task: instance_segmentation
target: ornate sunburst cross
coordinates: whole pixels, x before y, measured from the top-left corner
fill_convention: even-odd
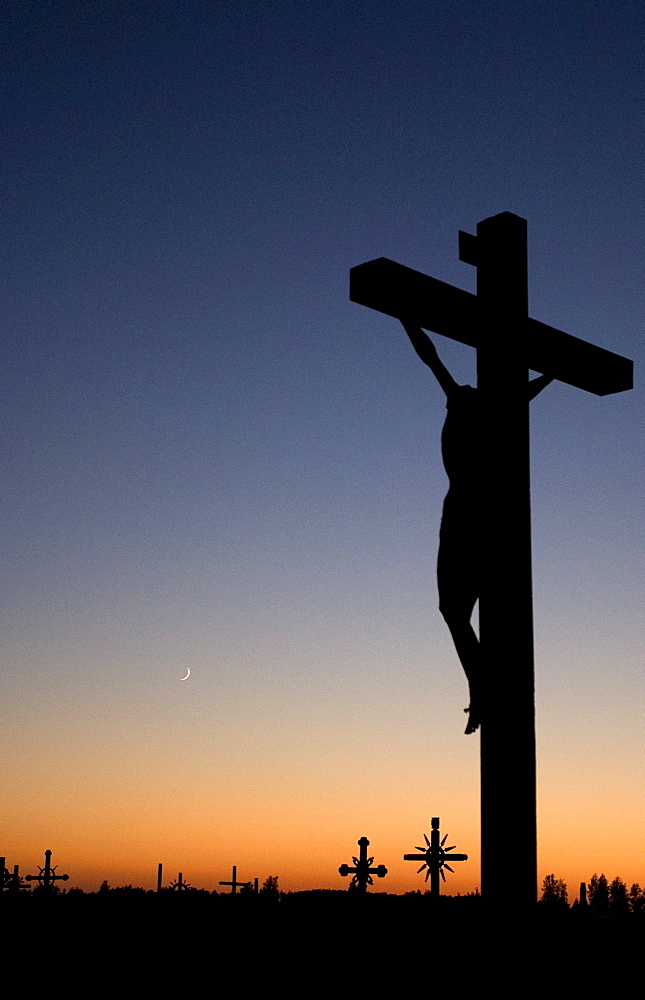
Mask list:
[[[444,866],[448,871],[455,872],[447,862],[468,861],[468,856],[464,854],[452,854],[455,845],[444,847],[448,834],[440,839],[440,821],[439,817],[432,817],[431,822],[431,834],[430,841],[424,833],[426,847],[416,847],[420,854],[404,854],[404,860],[422,861],[423,865],[419,868],[418,873],[426,869],[425,881],[430,877],[431,896],[440,896],[440,878],[445,882]]]

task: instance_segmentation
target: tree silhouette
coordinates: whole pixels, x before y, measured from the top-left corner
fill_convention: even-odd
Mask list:
[[[276,900],[279,898],[280,892],[278,885],[278,876],[268,876],[264,882],[260,891],[260,894],[266,899],[272,899]]]
[[[643,891],[638,883],[633,883],[628,894],[628,901],[630,910],[634,914],[640,913],[645,910],[645,892]]]
[[[544,877],[542,888],[542,895],[541,899],[542,903],[552,906],[558,906],[563,907],[568,906],[568,892],[566,883],[561,879],[556,878],[553,873]]]
[[[609,889],[607,879],[604,874],[598,876],[595,872],[589,883],[589,905],[594,913],[600,915],[606,915],[609,911]]]
[[[616,876],[609,887],[610,905],[610,912],[616,916],[626,916],[629,912],[629,906],[627,888],[623,880],[618,876]]]
[[[36,885],[32,890],[32,895],[36,896],[47,895],[59,895],[61,891],[60,887],[54,884],[55,885]]]

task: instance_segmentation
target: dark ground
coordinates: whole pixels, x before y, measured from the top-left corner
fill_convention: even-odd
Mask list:
[[[490,914],[479,897],[441,898],[438,903],[424,895],[396,896],[376,892],[361,898],[346,892],[326,891],[288,894],[279,900],[254,896],[112,890],[106,893],[50,896],[27,895],[1,898],[4,960],[38,976],[47,970],[71,995],[85,995],[98,987],[127,996],[178,988],[227,986],[232,992],[276,988],[290,996],[341,988],[341,993],[410,989],[441,987],[462,994],[486,985],[515,996],[588,989],[605,982],[615,994],[626,975],[625,989],[638,989],[645,936],[645,920],[631,916],[619,919],[566,909],[559,911],[540,906],[525,915],[509,910]]]

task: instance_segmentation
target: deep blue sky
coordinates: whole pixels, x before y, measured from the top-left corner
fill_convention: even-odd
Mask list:
[[[434,562],[444,480],[437,447],[445,402],[396,323],[348,302],[348,270],[364,260],[384,255],[471,290],[475,271],[458,261],[457,232],[505,209],[528,218],[531,315],[636,360],[636,391],[603,400],[556,383],[534,403],[533,459],[538,720],[548,774],[558,775],[559,740],[571,725],[590,773],[611,755],[617,726],[626,745],[642,732],[642,451],[644,407],[638,381],[642,355],[642,96],[643,8],[639,3],[309,2],[63,2],[3,4],[3,278],[5,390],[5,612],[8,622],[6,705],[14,706],[21,751],[32,762],[19,779],[34,781],[48,758],[37,733],[46,715],[51,746],[82,716],[105,713],[123,747],[141,738],[124,705],[161,706],[183,725],[175,680],[188,664],[202,684],[198,698],[214,728],[241,709],[245,727],[275,716],[257,747],[258,759],[300,719],[319,718],[320,735],[309,734],[333,799],[336,777],[360,749],[353,736],[381,709],[419,717],[415,746],[426,756],[424,706],[432,703],[434,734],[459,733],[466,688],[435,603]],[[474,379],[473,352],[442,340],[438,348],[458,380]],[[326,764],[330,731],[346,734],[348,757]],[[361,722],[342,704],[360,688]],[[147,749],[173,744],[163,725]],[[387,765],[409,777],[406,754]],[[423,785],[422,816],[436,809]],[[625,764],[633,782],[644,762]],[[590,725],[601,743],[585,746]],[[46,689],[50,709],[35,708]]]

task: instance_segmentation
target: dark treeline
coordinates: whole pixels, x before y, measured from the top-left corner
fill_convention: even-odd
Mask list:
[[[580,897],[573,902],[573,908],[588,908],[593,915],[623,917],[629,915],[645,915],[645,892],[638,883],[633,883],[629,889],[623,879],[617,875],[610,884],[604,874],[599,875],[595,873],[585,885]],[[553,909],[569,909],[568,889],[566,883],[551,873],[545,877],[542,886],[541,905]]]
[[[30,898],[34,906],[45,905],[44,901],[58,899],[60,907],[72,912],[76,908],[89,907],[141,905],[164,907],[181,906],[185,907],[238,905],[243,912],[266,912],[268,907],[280,903],[283,910],[307,906],[355,906],[359,904],[403,909],[422,905],[427,908],[441,906],[444,913],[449,909],[463,913],[485,909],[478,891],[461,896],[442,895],[439,900],[432,899],[428,890],[414,890],[401,895],[370,891],[365,897],[360,892],[342,889],[324,889],[288,892],[280,890],[278,876],[269,876],[257,892],[250,884],[242,884],[235,894],[225,891],[198,889],[187,883],[174,882],[160,891],[127,885],[112,887],[105,879],[97,892],[87,892],[78,887],[64,888],[57,885],[31,887],[21,879],[17,881],[8,878],[0,898],[5,907],[19,906],[23,910]],[[591,915],[620,917],[645,915],[645,890],[636,882],[629,887],[618,875],[609,883],[607,876],[594,874],[587,883],[581,884],[581,895],[570,904],[567,884],[552,873],[543,879],[541,895],[536,910],[550,913],[588,910]],[[509,897],[503,911],[510,913],[514,912],[512,885],[509,885]],[[374,901],[369,904],[364,902],[368,898]]]
[[[361,893],[356,891],[324,889],[293,892],[281,892],[277,876],[270,876],[259,891],[244,887],[236,893],[212,891],[185,886],[178,892],[176,884],[158,891],[127,885],[112,887],[105,880],[97,892],[86,892],[79,888],[37,887],[31,890],[5,891],[0,897],[0,909],[14,920],[89,921],[94,925],[103,921],[144,919],[149,922],[178,919],[221,922],[236,921],[304,921],[307,926],[350,920],[393,922],[401,927],[420,918],[429,921],[477,921],[488,918],[490,912],[479,893],[433,898],[428,891],[415,890],[401,895],[378,892]],[[544,878],[540,900],[530,912],[518,910],[514,903],[510,880],[508,902],[495,908],[495,919],[531,918],[543,922],[565,919],[572,924],[597,918],[638,923],[645,927],[645,891],[636,883],[629,888],[618,876],[610,884],[604,874],[594,874],[587,885],[586,906],[576,898],[570,906],[566,883],[552,874]]]
[[[14,900],[60,898],[62,907],[82,906],[81,899],[87,900],[87,905],[93,905],[90,900],[97,898],[97,906],[135,904],[144,898],[148,899],[148,905],[171,906],[171,900],[190,900],[193,906],[204,905],[204,899],[220,901],[217,905],[227,906],[229,900],[250,912],[250,908],[257,906],[262,913],[271,904],[279,903],[289,908],[307,905],[329,905],[344,906],[341,900],[348,899],[347,906],[366,898],[356,891],[341,889],[324,889],[288,892],[280,890],[278,876],[269,876],[257,892],[250,884],[242,883],[236,894],[225,891],[198,889],[185,882],[174,882],[160,891],[127,885],[111,887],[105,879],[97,892],[87,892],[78,887],[64,888],[57,885],[31,887],[21,879],[17,881],[7,878],[1,897],[7,906]],[[629,887],[618,875],[610,883],[604,873],[599,876],[595,873],[587,883],[582,883],[584,894],[569,903],[569,891],[566,883],[552,873],[544,878],[537,909],[552,912],[576,911],[587,908],[592,915],[622,917],[630,915],[645,916],[645,890],[636,882]],[[417,906],[422,899],[426,907],[439,905],[461,911],[479,911],[483,903],[478,891],[461,896],[444,895],[438,900],[432,900],[429,891],[417,889],[400,895],[383,892],[371,892],[366,895],[381,902],[370,904],[374,906]],[[512,888],[509,884],[509,897],[505,909],[508,913],[514,911]]]

